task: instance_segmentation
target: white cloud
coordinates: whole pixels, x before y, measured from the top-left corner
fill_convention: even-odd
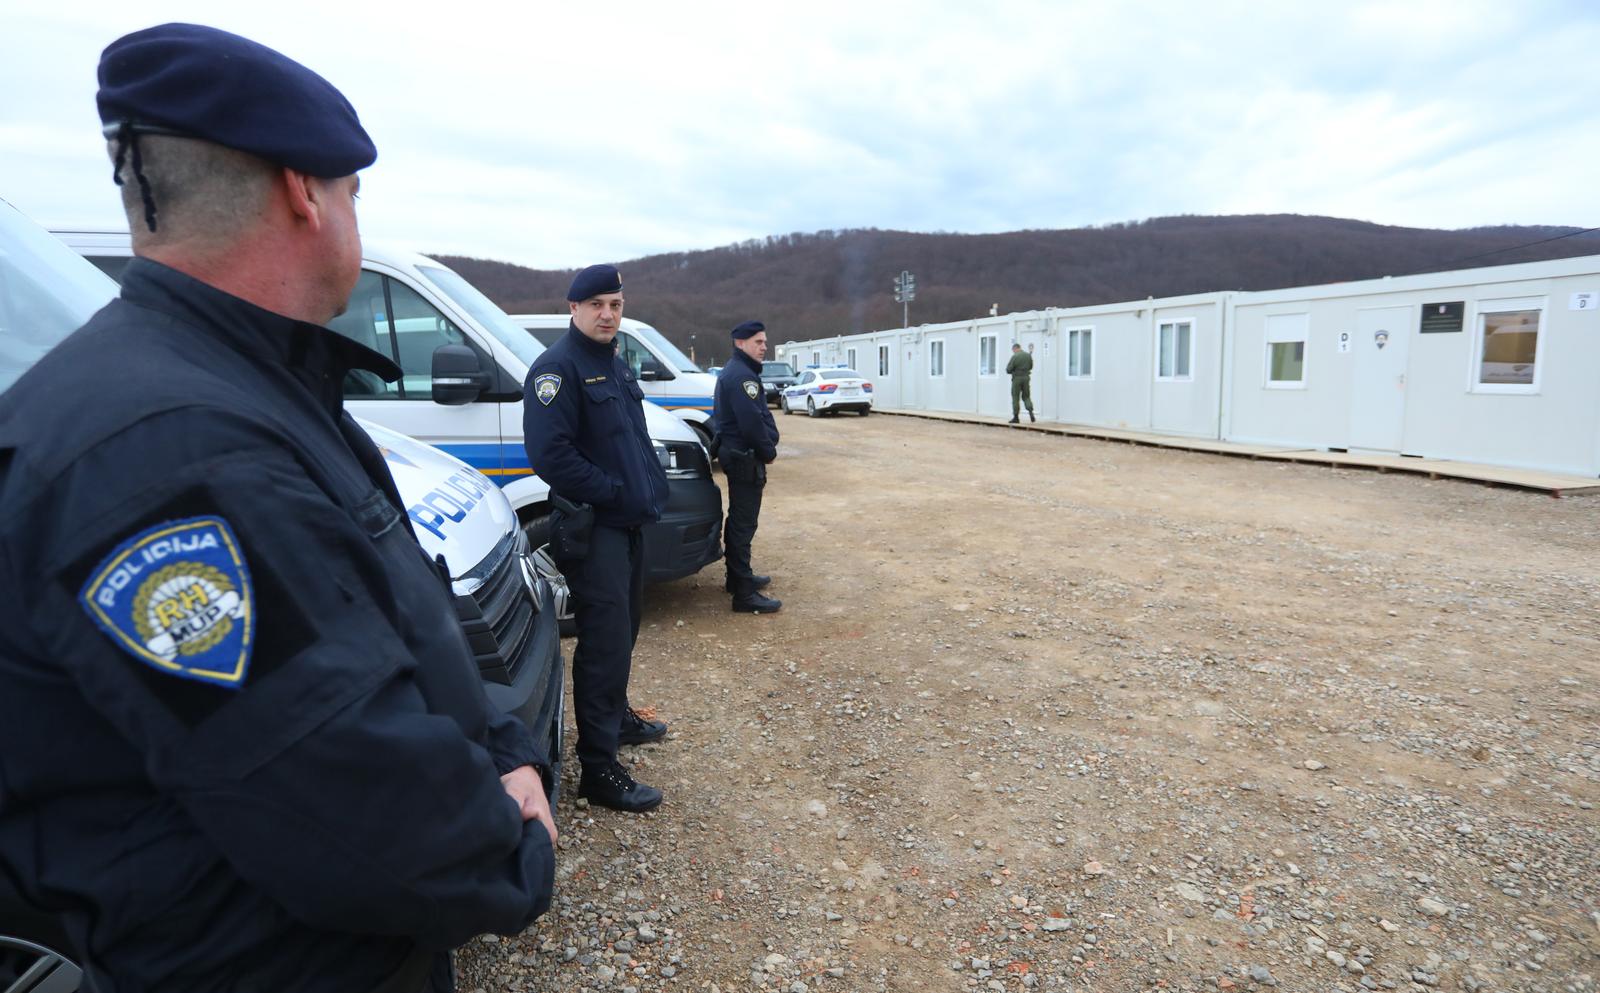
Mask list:
[[[256,9],[157,0],[134,9],[102,2],[0,18],[0,193],[42,220],[120,220],[92,110],[98,50],[120,33],[170,18],[214,23],[280,48],[326,75],[348,94],[380,147],[380,160],[364,179],[363,230],[417,247],[559,267],[794,231],[864,226],[975,231],[1070,226],[1167,214],[1254,211],[1324,213],[1432,227],[1505,222],[1600,224],[1592,183],[1597,117],[1588,70],[1600,40],[1600,21],[1585,3],[1383,2],[1319,6],[1236,1],[1210,4],[823,2],[765,7],[746,3],[562,5],[461,2],[404,12],[386,4],[331,5],[294,0]]]

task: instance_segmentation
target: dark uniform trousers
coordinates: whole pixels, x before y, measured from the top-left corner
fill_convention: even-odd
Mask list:
[[[735,597],[745,596],[756,592],[752,582],[751,547],[757,528],[766,479],[766,468],[751,455],[743,459],[722,459],[727,479],[729,502],[724,532],[725,560],[728,584]],[[749,479],[750,470],[740,463],[746,462],[754,468],[754,480]],[[736,475],[743,475],[744,479],[735,479]]]
[[[576,601],[575,618],[580,634],[573,656],[574,710],[578,733],[577,753],[583,766],[602,766],[612,761],[617,752],[621,717],[626,709],[632,650],[640,628],[643,585],[642,533],[640,527],[618,527],[594,524],[587,558],[559,562]]]

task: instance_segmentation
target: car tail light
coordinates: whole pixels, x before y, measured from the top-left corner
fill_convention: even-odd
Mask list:
[[[871,393],[873,388],[871,382],[863,382],[861,387],[863,391],[867,393]]]
[[[818,393],[834,393],[838,388],[836,384],[828,383],[818,387]]]

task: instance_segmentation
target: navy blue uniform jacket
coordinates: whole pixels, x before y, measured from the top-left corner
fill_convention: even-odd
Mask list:
[[[667,500],[667,479],[649,436],[642,407],[643,393],[629,368],[616,356],[613,344],[595,342],[570,325],[567,333],[536,358],[524,385],[524,438],[529,461],[535,473],[563,498],[593,505],[597,523],[625,529],[657,521]]]
[[[549,905],[553,852],[545,827],[523,820],[498,777],[518,765],[544,762],[526,728],[490,707],[444,584],[416,542],[382,456],[342,407],[341,380],[353,366],[396,378],[392,362],[326,329],[273,314],[151,261],[132,261],[120,295],[0,397],[0,779],[0,860],[40,910],[59,914],[100,991],[351,990],[370,988],[420,949],[449,949],[484,931],[517,933]],[[249,650],[217,671],[171,667],[187,657],[151,624],[213,600],[233,611],[221,648],[183,641],[220,614],[171,628],[180,643],[214,663],[232,644]],[[156,565],[175,562],[182,582],[163,584]]]
[[[779,433],[766,401],[761,381],[761,365],[736,347],[733,356],[718,374],[714,403],[713,421],[722,446],[753,451],[761,462],[770,463],[776,459]]]

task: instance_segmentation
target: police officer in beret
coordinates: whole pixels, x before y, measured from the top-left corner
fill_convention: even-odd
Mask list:
[[[579,271],[567,294],[571,319],[567,333],[536,358],[524,386],[524,437],[530,463],[551,488],[554,508],[552,551],[574,594],[577,643],[572,659],[577,752],[581,767],[580,795],[599,805],[627,812],[649,812],[662,802],[660,790],[635,781],[617,758],[618,746],[656,741],[667,734],[666,724],[645,718],[627,704],[632,652],[640,626],[643,582],[642,526],[658,520],[667,498],[667,479],[646,429],[642,390],[614,347],[624,308],[622,276],[614,266],[600,264]]]
[[[760,376],[768,342],[763,323],[749,320],[732,329],[733,355],[717,376],[713,415],[718,458],[727,479],[729,498],[724,534],[726,577],[725,590],[733,596],[732,608],[735,612],[771,613],[781,609],[782,602],[760,592],[770,583],[770,577],[754,574],[751,564],[751,544],[756,531],[766,478],[766,466],[775,461],[779,432],[767,406]]]
[[[523,725],[491,709],[441,577],[422,552],[381,454],[342,407],[341,381],[354,369],[396,380],[398,366],[322,326],[343,309],[360,273],[356,177],[377,155],[352,106],[323,78],[281,54],[232,33],[170,23],[115,40],[100,59],[98,103],[137,254],[127,269],[120,296],[0,395],[0,603],[0,868],[35,910],[59,918],[95,990],[451,990],[450,949],[483,932],[519,933],[550,904],[555,832],[545,795],[548,764]]]

